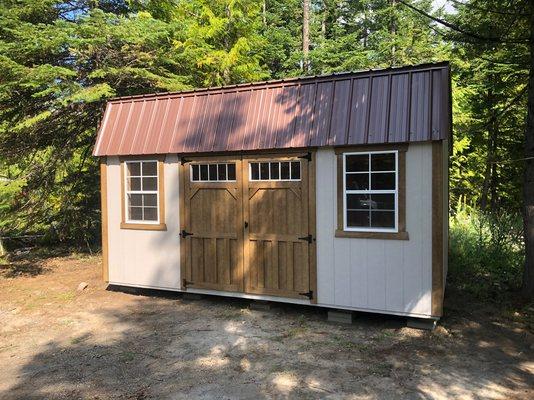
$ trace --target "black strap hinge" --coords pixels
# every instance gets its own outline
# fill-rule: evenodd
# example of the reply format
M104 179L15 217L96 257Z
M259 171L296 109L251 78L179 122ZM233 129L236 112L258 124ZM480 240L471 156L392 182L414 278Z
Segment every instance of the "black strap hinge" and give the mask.
M182 157L180 161L182 166L183 165L186 163L191 162L191 160L183 158Z
M299 295L308 297L311 301L313 298L313 292L311 289L310 291L303 293L299 293Z
M314 239L313 238L311 234L308 235L304 237L298 237L299 240L304 240L308 242L310 245Z
M312 156L311 152L309 152L305 155L297 157L301 159L306 159L308 161L312 161Z
M191 281L187 281L184 277L182 280L182 286L184 289L187 288L188 285L191 285L195 283Z
M190 233L184 230L182 230L179 235L182 238L187 238L185 237L193 235L193 233Z

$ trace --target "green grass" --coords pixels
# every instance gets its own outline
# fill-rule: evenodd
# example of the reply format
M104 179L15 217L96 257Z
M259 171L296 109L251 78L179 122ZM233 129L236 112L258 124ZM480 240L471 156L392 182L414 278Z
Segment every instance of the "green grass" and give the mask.
M450 231L448 284L481 300L500 302L508 293L517 291L521 284L522 272L524 260L524 245L522 233L522 220L520 215L514 214L486 214L474 209L463 208L450 218Z

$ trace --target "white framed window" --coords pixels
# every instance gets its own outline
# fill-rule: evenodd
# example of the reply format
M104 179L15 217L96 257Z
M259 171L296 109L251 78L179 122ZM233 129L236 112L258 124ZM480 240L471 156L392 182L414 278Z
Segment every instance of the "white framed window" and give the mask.
M190 165L190 178L191 182L236 182L236 163L199 163Z
M398 191L399 173L398 150L386 151L356 152L343 153L343 227L345 231L376 232L398 232Z
M124 184L125 190L125 218L127 223L159 224L160 220L160 210L158 164L158 160L137 160L133 161L125 161L125 180Z
M276 161L254 162L249 162L249 181L301 181L301 161Z

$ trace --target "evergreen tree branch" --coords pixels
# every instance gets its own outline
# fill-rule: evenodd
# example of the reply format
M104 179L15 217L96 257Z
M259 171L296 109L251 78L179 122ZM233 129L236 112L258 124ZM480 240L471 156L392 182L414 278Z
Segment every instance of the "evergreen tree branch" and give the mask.
M446 27L465 36L475 39L482 42L503 43L521 44L528 43L529 38L523 38L511 39L499 37L488 36L484 36L474 32L469 31L460 26L447 21L443 19L432 15L423 10L422 10L403 0L398 0L400 4L404 5L413 11Z

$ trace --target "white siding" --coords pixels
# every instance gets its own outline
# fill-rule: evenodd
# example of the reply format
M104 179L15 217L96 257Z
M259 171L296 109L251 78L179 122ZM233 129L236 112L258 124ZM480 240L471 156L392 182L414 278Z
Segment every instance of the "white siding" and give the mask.
M120 165L118 157L108 157L107 166L108 211L109 261L109 281L114 284L151 287L166 289L176 289L180 287L179 210L179 177L178 158L174 155L168 155L165 160L164 165L165 222L167 226L167 231L129 230L120 228L121 220L121 180Z
M317 150L317 253L318 305L380 312L427 316L431 315L431 287L432 201L432 144L410 144L406 156L406 221L409 237L408 241L347 238L334 238L337 220L336 181L336 156L332 148Z

